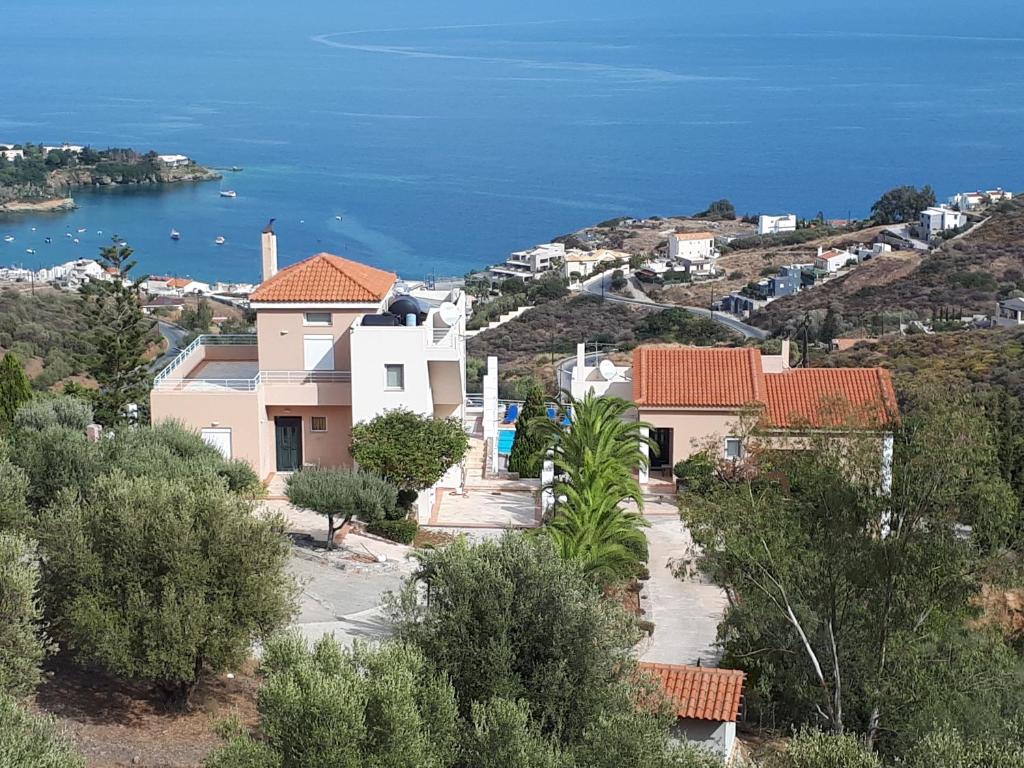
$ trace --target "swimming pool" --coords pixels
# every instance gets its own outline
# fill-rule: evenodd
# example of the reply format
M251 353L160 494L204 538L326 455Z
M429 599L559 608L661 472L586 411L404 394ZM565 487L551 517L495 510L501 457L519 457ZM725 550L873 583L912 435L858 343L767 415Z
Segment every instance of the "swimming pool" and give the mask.
M504 456L510 455L515 435L515 429L498 429L498 451L499 455Z

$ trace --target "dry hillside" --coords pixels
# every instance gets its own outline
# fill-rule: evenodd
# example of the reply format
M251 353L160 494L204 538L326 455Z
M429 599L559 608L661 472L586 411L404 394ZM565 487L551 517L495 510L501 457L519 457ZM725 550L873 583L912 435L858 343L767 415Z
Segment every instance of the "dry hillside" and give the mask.
M788 319L810 310L832 307L847 319L863 318L875 313L903 311L914 312L920 317L928 317L933 309L949 308L967 313L991 313L997 299L1024 288L1024 199L999 205L987 222L968 235L946 243L938 250L926 255L915 263L916 256L908 255L902 260L886 257L852 271L849 275L797 295L775 301L753 317L752 323L765 328L779 327Z

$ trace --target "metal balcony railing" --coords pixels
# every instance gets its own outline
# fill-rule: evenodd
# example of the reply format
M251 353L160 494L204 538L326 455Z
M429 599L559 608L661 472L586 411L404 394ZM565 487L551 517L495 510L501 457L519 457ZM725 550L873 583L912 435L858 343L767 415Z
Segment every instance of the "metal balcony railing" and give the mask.
M274 371L260 371L253 378L201 378L166 379L154 382L154 389L163 392L252 392L261 386L292 385L327 383L346 383L351 381L351 371Z
M237 334L225 335L205 334L199 336L187 347L167 366L158 373L154 380L154 387L168 379L172 373L176 370L201 346L256 346L258 337L254 334Z

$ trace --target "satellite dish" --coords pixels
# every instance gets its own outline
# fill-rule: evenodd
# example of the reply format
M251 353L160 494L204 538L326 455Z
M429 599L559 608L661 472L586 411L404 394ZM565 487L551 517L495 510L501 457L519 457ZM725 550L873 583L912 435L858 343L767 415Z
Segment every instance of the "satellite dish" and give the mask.
M610 359L603 359L598 366L599 373L606 381L610 381L615 378L617 372L615 364Z
M462 315L462 313L456 305L450 302L443 302L438 309L438 314L442 322L448 326L453 326L458 323Z

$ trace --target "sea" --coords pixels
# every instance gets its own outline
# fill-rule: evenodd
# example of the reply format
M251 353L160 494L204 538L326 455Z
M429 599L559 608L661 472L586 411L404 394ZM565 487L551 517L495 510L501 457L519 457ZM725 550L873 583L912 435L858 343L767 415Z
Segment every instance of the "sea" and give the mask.
M418 278L456 276L505 259L508 253L612 217L688 214L728 197L741 214L797 212L800 216L863 217L883 190L899 184L931 184L941 197L982 186L1024 189L1024 9L1012 2L837 2L725 0L715 4L660 0L646 2L391 0L358 3L335 0L160 1L0 0L0 142L74 143L186 154L206 166L243 168L223 181L155 189L79 190L74 212L1 218L0 265L40 266L93 255L115 234L134 246L142 271L235 281L259 280L259 231L274 217L283 265L325 250Z

